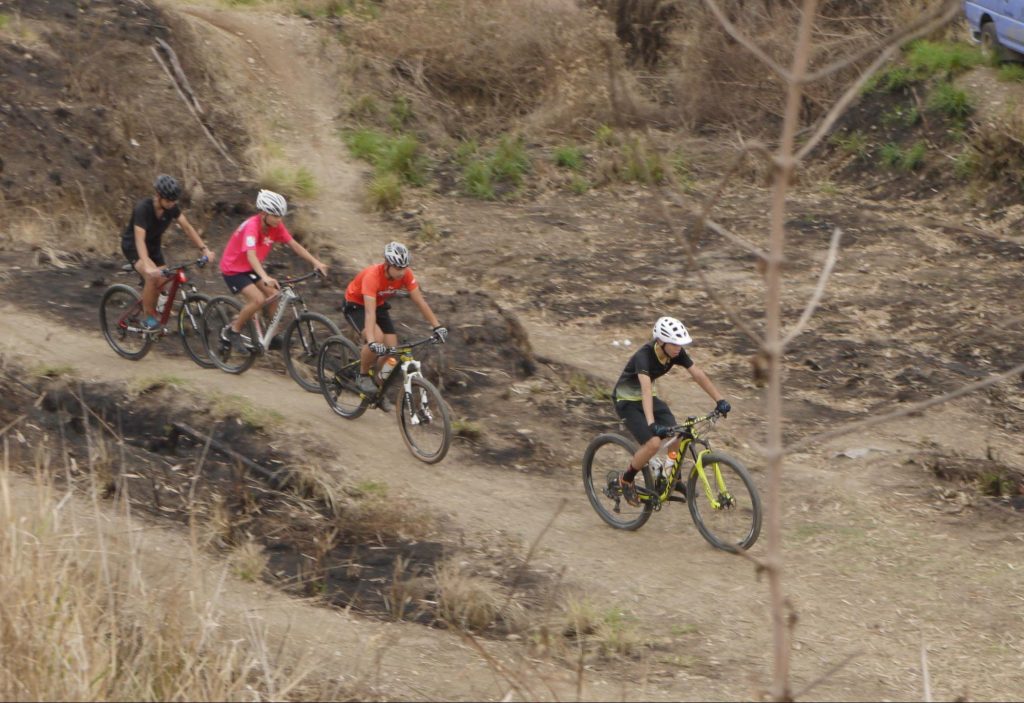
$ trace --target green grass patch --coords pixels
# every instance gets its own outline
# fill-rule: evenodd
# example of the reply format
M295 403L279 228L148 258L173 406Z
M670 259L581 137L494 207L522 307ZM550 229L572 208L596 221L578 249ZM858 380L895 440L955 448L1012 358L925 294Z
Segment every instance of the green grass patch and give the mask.
M386 483L370 480L364 480L354 486L355 490L364 495L371 495L385 498L388 494L388 487Z
M866 135L856 130L851 132L835 133L830 138L830 142L844 153L864 160L869 155L871 150L869 141Z
M929 96L927 105L929 110L942 114L954 120L962 120L974 112L974 108L970 96L963 90L946 81L939 84L933 89Z
M7 29L11 25L12 17L7 13L0 13L0 31Z
M403 96L397 96L393 102L389 114L389 124L395 131L399 131L405 128L412 119L413 115L411 104L407 98Z
M656 151L652 151L642 142L638 139L634 139L620 152L623 160L621 169L619 173L621 179L626 182L636 182L650 185L662 183L666 180L666 170L664 162L660 154Z
M910 172L918 170L923 164L926 148L924 142L917 142L912 147L904 148L894 143L885 144L880 150L879 156L883 164L893 169Z
M553 155L554 163L559 167L577 171L581 170L583 163L583 152L577 147L569 145L557 148Z
M373 129L360 129L345 133L342 138L354 157L373 163L383 151L389 139L388 135Z
M258 176L261 186L279 192L289 195L298 195L304 197L310 197L316 194L317 188L315 177L306 167L295 167L272 160L261 166Z
M982 53L976 48L967 44L955 42L943 42L927 40L919 40L911 43L905 52L906 62L917 78L926 78L943 72L948 76L964 71L983 62Z
M397 208L403 200L401 179L396 173L388 172L380 172L375 175L368 188L367 195L370 207L375 210L388 211Z
M1024 64L1016 63L1005 63L1000 66L997 73L998 80L1006 82L1024 82Z
M360 129L344 134L344 141L353 155L374 165L379 175L386 173L394 174L403 182L419 186L425 182L428 163L422 147L414 135L408 133L391 136L372 129Z
M496 197L494 186L494 176L488 160L483 159L473 159L463 169L463 189L466 194L479 199L492 200Z
M870 78L865 85L862 92L866 93L875 92L895 93L904 89L910 85L914 80L910 70L904 66L896 66L877 73Z
M600 144L608 146L614 145L616 141L616 137L613 129L609 125L602 124L596 129L594 137L596 141Z
M517 186L521 184L523 176L530 170L531 164L522 138L505 135L500 139L497 147L491 158L491 168L497 179Z
M531 170L532 166L522 138L505 135L499 141L496 147L489 153L485 153L473 142L463 142L456 153L456 159L464 164L462 178L463 191L472 197L488 200L495 199L500 185L510 186L515 190L522 184L525 174Z
M452 428L455 435L461 437L473 440L477 439L483 435L483 429L480 423L471 420L457 419L452 421Z
M592 185L588 179L578 174L573 174L568 186L570 191L577 195L581 195L589 191Z

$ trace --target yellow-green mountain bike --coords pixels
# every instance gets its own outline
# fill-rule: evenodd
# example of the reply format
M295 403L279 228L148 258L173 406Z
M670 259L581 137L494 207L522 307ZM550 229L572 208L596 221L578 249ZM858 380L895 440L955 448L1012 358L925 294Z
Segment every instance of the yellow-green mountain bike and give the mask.
M671 430L680 441L675 458L663 466L655 458L637 474L635 481L640 506L630 506L623 497L618 476L628 465L638 446L634 439L615 433L602 434L592 440L585 452L582 466L585 489L592 506L606 523L618 529L635 530L643 526L653 513L669 502L687 502L693 520L702 536L716 548L732 552L749 549L759 537L762 520L761 500L754 482L746 468L737 459L710 449L706 436L721 415L714 412L701 417L691 417Z

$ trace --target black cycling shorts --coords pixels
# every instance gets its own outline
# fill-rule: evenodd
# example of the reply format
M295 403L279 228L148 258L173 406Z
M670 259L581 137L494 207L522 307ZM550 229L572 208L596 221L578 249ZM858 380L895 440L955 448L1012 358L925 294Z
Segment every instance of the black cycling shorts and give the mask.
M365 328L365 307L346 300L343 310L345 318L356 330L361 336ZM390 315L390 303L385 303L376 307L376 322L384 334L396 334L395 327Z
M122 252L134 269L134 266L141 258L135 246L126 246L122 245ZM166 263L164 258L160 249L149 251L149 257L157 266L162 266Z
M229 289L232 293L237 294L243 289L248 286L256 283L260 280L258 275L252 271L234 274L222 274L223 278Z
M655 436L651 430L644 414L642 401L616 401L614 403L616 413L623 421L627 429L641 445L645 443ZM653 404L654 417L657 424L669 427L675 426L677 422L667 404L658 397L653 397Z

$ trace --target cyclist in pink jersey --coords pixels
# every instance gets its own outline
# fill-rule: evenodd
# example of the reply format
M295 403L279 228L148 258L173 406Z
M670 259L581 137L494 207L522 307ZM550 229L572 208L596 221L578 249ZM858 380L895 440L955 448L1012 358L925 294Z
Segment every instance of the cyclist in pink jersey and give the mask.
M275 242L286 244L297 254L312 265L322 275L326 275L327 267L295 240L282 221L287 212L287 203L284 197L272 191L260 190L255 203L260 213L247 219L237 228L228 241L220 261L220 267L223 277L231 292L240 295L245 303L236 318L220 332L221 341L234 346L237 351L245 351L240 336L241 329L248 321L280 287L277 281L267 273L262 264ZM273 316L276 303L267 306L267 316Z
M362 270L348 286L345 295L344 315L347 321L361 334L367 343L361 350L360 375L357 382L362 391L367 394L376 392L375 380L368 373L375 359L378 372L387 357L387 348L395 346L398 340L390 313L389 299L401 290L406 290L432 328L435 337L443 344L448 336L448 329L441 325L425 299L410 267L410 255L408 249L399 242L390 242L384 249L384 262L372 265ZM390 399L382 398L377 406L386 412L393 408Z

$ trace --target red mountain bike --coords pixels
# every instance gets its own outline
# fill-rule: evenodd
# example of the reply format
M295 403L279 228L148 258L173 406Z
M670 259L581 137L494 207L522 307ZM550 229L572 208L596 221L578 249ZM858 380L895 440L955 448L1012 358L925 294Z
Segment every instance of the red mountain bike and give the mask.
M100 305L99 316L101 329L106 340L118 355L131 360L143 359L156 341L170 332L166 327L173 315L174 302L180 298L177 319L177 331L186 352L193 361L205 369L215 366L206 354L202 332L202 315L209 298L199 292L186 276L186 270L192 266L203 267L209 260L205 256L194 261L164 266L161 274L167 279L161 286L157 309L159 326L152 330L146 329L142 323L146 316L142 306L141 293L134 287L124 284L112 284L103 294Z

